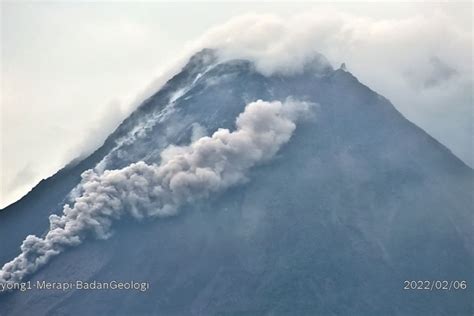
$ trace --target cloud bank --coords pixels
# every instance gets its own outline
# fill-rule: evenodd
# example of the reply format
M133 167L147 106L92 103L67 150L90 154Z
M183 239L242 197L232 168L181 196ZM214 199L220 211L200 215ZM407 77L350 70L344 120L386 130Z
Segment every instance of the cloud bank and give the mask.
M474 116L472 94L473 89L472 29L461 28L455 19L441 11L427 12L402 18L373 18L325 9L287 16L253 14L237 17L210 30L193 44L191 51L204 47L219 48L221 60L240 58L252 60L260 72L266 75L279 74L289 75L303 71L308 63L319 53L325 56L332 65L336 67L345 61L349 71L374 90L391 100L400 112L450 148L456 155L474 167L474 150L472 122Z
M282 146L289 141L296 127L296 121L310 112L310 104L291 100L284 102L267 102L259 100L248 104L243 112L236 118L236 129L232 132L227 129L219 129L212 136L201 137L187 146L169 146L162 153L162 159L159 165L149 165L143 162L138 162L118 170L109 170L100 175L91 170L83 172L79 195L72 205L64 205L62 216L50 215L50 229L43 238L30 235L22 242L20 255L4 265L0 273L0 282L17 282L47 263L51 258L61 253L65 248L79 245L88 234L92 233L98 238L107 239L110 235L113 222L127 215L137 219L152 217L165 217L177 214L181 205L221 192L232 186L246 181L249 169L272 158Z

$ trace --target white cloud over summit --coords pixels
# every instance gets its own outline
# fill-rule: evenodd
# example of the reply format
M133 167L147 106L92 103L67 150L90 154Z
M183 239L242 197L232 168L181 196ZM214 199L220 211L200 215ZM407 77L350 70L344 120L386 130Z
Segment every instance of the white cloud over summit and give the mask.
M317 52L323 54L336 69L344 61L349 71L371 88L391 100L400 112L443 143L468 164L474 167L474 145L472 140L474 115L472 95L473 91L472 30L460 27L453 17L439 10L427 15L419 14L403 18L379 19L351 14L333 10L315 10L309 12L288 16L252 14L236 18L211 30L198 41L196 46L221 48L222 59L241 58L253 60L263 74L281 73L288 74L301 71Z

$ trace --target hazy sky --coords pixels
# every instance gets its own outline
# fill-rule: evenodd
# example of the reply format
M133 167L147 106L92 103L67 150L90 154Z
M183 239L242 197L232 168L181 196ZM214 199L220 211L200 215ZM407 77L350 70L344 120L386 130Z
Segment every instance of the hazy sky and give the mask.
M447 146L467 163L473 166L472 120L472 6L470 2L437 4L425 2L411 3L369 3L351 2L332 4L317 3L187 2L163 3L139 2L17 2L1 3L1 122L0 207L4 207L23 195L40 180L51 175L72 159L94 150L127 114L152 81L183 51L210 28L226 22L231 18L250 13L276 14L284 19L303 12L316 12L328 9L349 14L351 21L349 25L352 41L345 43L337 36L321 45L321 50L336 67L342 62L364 83L391 100L401 112ZM365 42L365 30L370 33Z

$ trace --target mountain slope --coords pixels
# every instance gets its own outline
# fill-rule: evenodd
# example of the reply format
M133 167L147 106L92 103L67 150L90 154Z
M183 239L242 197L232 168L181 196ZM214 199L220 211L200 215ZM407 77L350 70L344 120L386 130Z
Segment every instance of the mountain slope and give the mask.
M209 135L218 128L233 129L235 119L247 103L258 99L283 101L289 97L317 103L314 118L299 124L291 140L272 161L252 170L247 183L184 208L181 216L139 223L128 218L114 225L115 236L106 241L89 240L78 247L67 250L33 275L30 280L135 280L151 282L148 292L110 291L37 291L8 293L0 296L1 312L9 315L82 314L244 315L385 314L420 315L468 315L474 311L472 290L423 292L403 290L405 280L466 280L472 285L474 259L473 204L474 172L442 145L407 120L385 99L362 84L351 74L341 69L335 70L319 55L303 74L262 76L248 60L219 62L212 50L204 50L193 57L183 70L130 116L121 125L94 154L75 165L67 167L39 185L20 201L0 212L0 238L9 242L0 244L0 258L4 263L17 255L19 246L27 233L41 235L48 227L47 214L61 212L66 196L78 183L82 172L94 167L98 170L122 168L139 159L152 164L160 161L160 153L168 144L186 144L205 130Z

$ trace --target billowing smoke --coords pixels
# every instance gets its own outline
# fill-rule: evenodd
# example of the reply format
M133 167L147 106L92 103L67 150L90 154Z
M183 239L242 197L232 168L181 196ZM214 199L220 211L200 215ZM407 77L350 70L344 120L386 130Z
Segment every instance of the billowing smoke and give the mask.
M212 136L201 137L187 146L170 146L162 152L162 159L159 165L136 162L122 169L106 171L100 175L91 170L83 172L80 193L72 205L65 205L61 216L50 215L50 229L43 238L30 235L23 242L20 255L4 265L0 273L0 282L14 282L19 281L45 264L53 257L59 254L67 247L79 245L88 234L92 233L99 238L105 239L110 236L112 223L126 215L139 219L147 217L165 217L177 214L181 205L200 199L246 181L246 175L250 168L273 157L283 144L288 142L296 127L295 122L310 110L310 104L289 100L283 103L278 101L268 102L260 100L249 104L236 120L236 129L232 132L227 129L219 129Z

